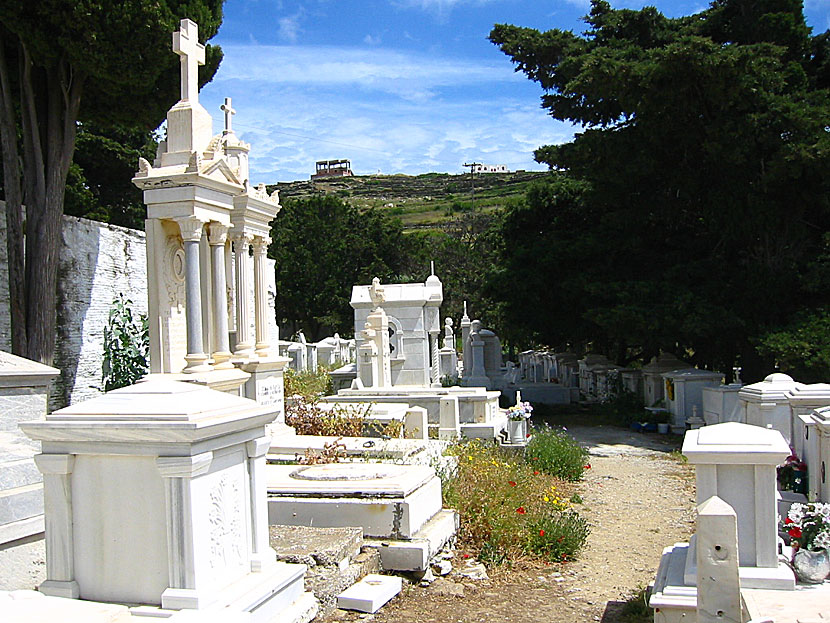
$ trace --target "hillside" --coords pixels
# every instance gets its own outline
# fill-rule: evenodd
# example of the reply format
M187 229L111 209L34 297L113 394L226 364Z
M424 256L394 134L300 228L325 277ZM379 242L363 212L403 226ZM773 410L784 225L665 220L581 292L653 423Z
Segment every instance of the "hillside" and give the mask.
M279 188L281 200L318 194L334 194L359 207L375 207L388 210L389 214L399 217L405 226L410 229L434 226L460 212L472 209L472 191L474 187L475 209L484 211L496 209L523 195L533 182L546 176L547 172L533 172L521 171L512 173L478 174L473 178L468 174L455 175L440 173L429 173L416 176L402 175L377 175L334 178L324 181L303 181L277 184L269 187L269 192L274 188Z

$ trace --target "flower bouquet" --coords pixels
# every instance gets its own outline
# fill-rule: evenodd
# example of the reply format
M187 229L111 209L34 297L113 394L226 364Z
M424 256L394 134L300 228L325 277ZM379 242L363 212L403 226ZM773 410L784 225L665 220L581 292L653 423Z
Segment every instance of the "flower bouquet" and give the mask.
M509 422L508 429L508 434L509 442L513 444L525 444L527 437L527 423L531 415L533 408L529 402L517 402L517 404L508 408L507 413Z
M793 560L793 567L800 580L807 583L820 583L830 574L830 561L827 550L830 546L830 504L826 503L815 502L806 504L796 503L791 506L787 517L784 521L784 529L791 538L794 551Z
M530 419L533 408L529 402L520 402L515 405L508 408L507 412L508 418L512 421L524 421Z

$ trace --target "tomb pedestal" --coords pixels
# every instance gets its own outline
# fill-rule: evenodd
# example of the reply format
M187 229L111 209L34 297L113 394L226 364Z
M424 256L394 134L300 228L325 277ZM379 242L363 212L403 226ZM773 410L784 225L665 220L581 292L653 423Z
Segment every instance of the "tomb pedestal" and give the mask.
M117 603L143 604L167 610L249 612L252 621L264 621L309 599L303 590L304 566L276 562L268 543L268 521L264 479L265 457L271 442L264 429L273 417L273 410L249 400L188 383L157 379L107 393L102 396L55 412L43 420L21 426L28 436L42 442L42 453L35 458L45 480L47 580L39 589L46 594Z
M701 504L712 496L718 496L735 510L738 523L739 566L742 586L748 588L794 589L794 576L789 567L779 562L777 549L776 468L790 453L789 446L778 431L738 423L728 422L687 432L682 449L690 464L695 465L697 503ZM695 585L696 571L694 553L686 557L685 581L687 585ZM694 536L689 548L694 549Z
M241 370L250 375L244 386L245 397L255 401L262 406L268 407L277 414L275 418L268 426L268 430L271 435L288 434L293 434L294 430L285 424L284 377L284 369L291 359L280 357L272 357L265 359L257 359L241 362L237 364Z
M670 424L674 433L681 433L687 429L687 421L695 415L700 416L703 412L702 388L707 387L716 387L721 385L723 378L721 373L691 368L663 373L666 387L666 406L672 415ZM703 424L702 419L695 424Z
M764 427L770 425L781 433L789 444L793 439L793 427L791 419L791 411L788 396L790 392L804 386L785 374L775 373L767 376L763 381L744 386L738 393L739 405L741 413L741 421L747 424Z

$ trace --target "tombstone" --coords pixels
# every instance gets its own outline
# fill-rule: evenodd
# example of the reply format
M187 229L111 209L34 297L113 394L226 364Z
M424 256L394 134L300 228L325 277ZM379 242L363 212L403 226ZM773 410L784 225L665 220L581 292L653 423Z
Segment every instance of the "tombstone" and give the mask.
M22 424L25 433L43 445L35 460L44 477L46 528L47 579L39 590L48 595L116 603L143 604L167 609L253 614L252 620L265 621L288 612L305 602L305 609L314 609L313 597L303 589L304 566L277 562L269 543L264 458L271 443L264 430L274 411L253 401L192 384L159 378L133 385L52 413L44 420Z
M712 496L698 506L697 527L696 559L698 575L697 623L721 623L725 621L741 622L743 616L739 572L737 524L737 516L734 509L717 496Z
M475 319L471 324L471 330L468 342L465 346L465 351L468 355L468 359L465 364L464 375L462 379L462 385L469 387L488 387L490 383L490 379L487 375L485 369L485 344L481 334L481 322Z
M36 420L46 415L48 408L49 385L61 372L56 369L0 350L0 475L0 546L42 533L44 528L43 509L42 478L32 458L41 450L39 444L29 439L18 429L21 423Z
M690 368L677 370L663 374L666 388L666 406L671 414L671 427L674 432L681 432L686 430L687 421L694 416L699 417L702 412L702 387L720 386L724 376L720 373ZM699 423L703 423L702 417Z
M484 343L484 366L486 376L491 379L491 383L495 379L499 379L503 374L504 367L502 354L501 343L498 337L493 331L486 329L480 329L479 334Z
M358 349L359 353L358 364L358 377L366 388L385 388L391 386L391 356L389 322L386 314L382 306L385 300L385 287L380 285L379 279L375 277L369 290L369 296L374 308L366 317L364 328L360 335L361 343Z
M743 386L737 382L732 384L707 387L702 387L702 416L705 424L709 425L731 421L750 423L742 419L739 401L739 393Z
M471 320L467 313L467 302L463 301L463 314L460 323L461 334L462 362L464 356L471 329Z
M639 400L643 400L644 392L642 369L628 368L624 368L620 370L620 374L622 382L622 386L625 391L634 396Z
M738 393L740 419L738 421L757 426L765 427L769 425L780 432L789 444L793 439L793 431L792 416L789 399L790 392L804 386L785 374L776 373L768 375L763 381L743 386Z
M153 164L142 158L132 182L142 190L147 208L146 224L148 287L148 315L150 319L150 365L151 373L190 374L190 380L239 394L250 391L242 387L252 374L256 386L259 371L267 384L279 370L271 363L261 370L257 362L273 360L270 351L266 259L271 222L281 207L276 193L266 194L264 185L250 185L247 159L251 147L237 138L230 125L234 111L228 98L225 103L225 131L212 137L212 117L198 102L197 68L204 63L204 46L198 42L198 26L186 18L173 36L173 51L181 57L181 100L167 112L167 139L161 142ZM234 351L230 348L230 331L235 334ZM236 285L232 298L228 296L229 285ZM253 267L248 255L253 248ZM255 304L251 315L249 299Z
M337 339L330 337L325 338L316 344L317 360L319 365L328 366L332 366L339 358L339 335Z
M579 389L586 399L589 400L597 398L596 378L594 374L595 370L603 368L611 364L607 357L601 354L589 353L582 359L578 361L578 369Z
M733 508L737 516L740 575L742 585L748 588L794 589L794 578L792 570L778 560L777 534L778 522L776 507L776 468L790 453L790 448L779 431L731 422L705 427L687 432L684 441L682 451L689 463L695 466L697 501L699 505L713 496L718 496ZM687 585L694 585L697 576L696 563L692 555L686 558L685 580ZM694 540L689 547L694 549Z
M439 308L443 300L442 285L438 277L433 274L423 283L403 284L384 284L384 299L382 307L387 319L387 346L392 386L427 386L440 383L439 338L440 331ZM358 353L367 342L362 333L369 314L378 307L370 300L370 286L353 286L351 304L355 311L355 331ZM367 365L365 358L358 357L359 377L364 378L363 366Z
M673 354L661 352L657 357L652 358L652 360L642 368L642 372L644 391L644 400L645 406L649 407L658 406L661 402L665 400L665 382L662 375L673 370L688 368L688 364L677 359Z
M458 378L458 360L455 348L455 339L452 327L453 322L450 317L445 318L443 347L439 350L440 368L440 380L448 378L454 381Z

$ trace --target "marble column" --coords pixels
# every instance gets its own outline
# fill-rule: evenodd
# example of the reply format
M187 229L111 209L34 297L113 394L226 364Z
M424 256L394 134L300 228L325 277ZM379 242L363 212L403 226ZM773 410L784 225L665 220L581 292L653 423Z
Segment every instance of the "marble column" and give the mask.
M201 372L210 369L207 356L204 352L202 324L201 290L200 273L199 243L201 239L204 221L194 217L187 217L176 220L180 230L185 253L185 288L187 339L187 353L185 357L187 364L183 372Z
M213 457L212 451L192 456L156 457L156 464L160 474L164 480L165 492L168 557L168 587L162 594L162 607L172 609L189 609L203 607L206 596L197 591L197 579L196 540L203 536L194 534L192 492L193 478L205 474L209 470Z
M271 437L263 437L246 443L249 485L251 493L250 498L250 509L252 541L251 572L260 572L263 568L276 560L276 554L269 544L268 502L265 494L266 488L265 474L266 462L265 457L270 448L271 442Z
M440 363L438 341L439 331L429 331L430 363L430 380L432 384L440 383L440 369L439 367Z
M256 355L263 358L268 356L269 351L267 317L267 298L265 274L265 260L268 246L272 240L267 237L256 236L253 241L254 271L255 311L255 345Z
M71 478L71 474L74 468L75 454L39 454L34 457L36 466L43 475L43 482L47 579L40 585L39 590L46 595L77 599L80 593L74 570L74 541Z
M225 246L227 241L228 227L217 222L210 222L209 227L209 242L211 254L214 340L215 350L212 354L215 369L230 369L234 367L230 362L231 353L230 352L228 326L228 312L225 259Z
M253 344L250 333L250 312L249 303L250 281L250 262L249 251L252 239L250 234L239 233L233 236L236 276L236 303L237 337L236 349L234 353L237 357L249 358L253 351Z

